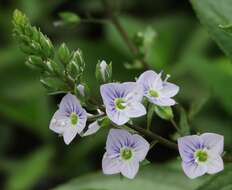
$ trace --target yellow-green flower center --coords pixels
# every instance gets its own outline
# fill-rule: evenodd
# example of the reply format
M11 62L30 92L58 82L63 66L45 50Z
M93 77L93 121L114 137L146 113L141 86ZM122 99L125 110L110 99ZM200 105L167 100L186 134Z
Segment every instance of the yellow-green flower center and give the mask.
M115 100L115 105L117 109L122 110L126 108L125 103L125 102L122 98L118 98L116 99Z
M70 117L71 121L71 124L74 126L76 126L78 122L78 118L79 119L77 114L76 113L72 113Z
M126 148L122 150L121 153L121 158L124 160L128 160L132 158L133 154L131 150Z
M159 93L158 92L154 90L150 90L149 93L149 95L156 98L159 97Z
M207 161L208 157L208 155L206 151L200 150L197 152L196 153L196 157L199 162L203 162Z

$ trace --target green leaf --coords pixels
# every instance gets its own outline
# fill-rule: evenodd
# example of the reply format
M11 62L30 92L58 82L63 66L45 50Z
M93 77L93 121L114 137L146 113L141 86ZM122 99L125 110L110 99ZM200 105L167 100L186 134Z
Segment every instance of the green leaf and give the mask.
M220 28L224 30L224 31L230 33L228 34L232 34L232 24L227 24L229 25L219 25Z
M199 96L195 101L194 100L191 104L188 116L191 121L202 109L208 100L209 99L209 95L206 96L204 96L199 98Z
M35 185L40 179L45 177L48 173L50 166L50 161L54 154L54 150L49 147L45 147L40 149L35 152L31 153L29 156L24 159L20 161L16 161L16 163L13 163L12 168L10 165L9 167L10 171L10 175L7 181L6 185L6 189L17 190L32 189L33 185ZM9 163L9 161L6 162Z
M232 23L232 17L231 13L232 1L230 0L222 0L218 1L214 0L191 0L191 2L196 13L201 22L206 28L212 37L220 47L225 53L225 54L231 58L232 58L232 35L223 31L219 26L220 25L227 25Z
M55 189L57 190L71 190L94 189L98 189L117 190L134 189L132 190L150 189L154 189L154 187L159 190L194 190L205 181L205 177L194 180L191 180L186 177L183 172L180 168L180 162L174 164L158 165L153 166L152 164L142 167L140 170L137 177L133 180L129 180L125 178L122 178L118 175L107 176L102 174L101 172L83 177L78 178L66 184ZM165 178L165 183L164 181Z
M188 121L187 115L185 110L183 109L185 108L181 108L180 111L180 125L179 123L181 134L185 135L189 135L190 133L190 127Z
M174 116L172 110L172 108L171 107L167 107L155 106L155 112L159 117L163 119L168 120L172 119Z
M214 176L201 186L196 190L230 190L232 187L232 164L229 164L225 166L225 170L222 172Z

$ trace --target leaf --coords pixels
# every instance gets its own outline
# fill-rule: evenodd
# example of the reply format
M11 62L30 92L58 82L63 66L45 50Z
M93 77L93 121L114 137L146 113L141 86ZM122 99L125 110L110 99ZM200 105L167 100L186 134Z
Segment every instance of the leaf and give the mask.
M151 164L143 167L140 170L137 177L133 180L129 180L125 178L121 179L119 175L106 176L101 173L98 173L78 178L70 182L55 189L56 190L72 190L93 189L121 190L130 189L136 190L147 189L154 189L154 186L158 190L194 190L205 181L205 177L194 180L191 180L186 177L183 172L180 168L179 162L174 164L158 165L153 166Z
M20 161L15 161L17 162L12 165L14 167L10 167L10 175L7 181L6 185L6 189L17 190L32 189L33 185L37 183L39 179L44 178L48 173L50 166L50 161L54 154L53 149L50 148L52 147L44 147L32 153L27 157Z
M209 99L209 95L206 96L198 98L194 101L192 102L190 108L188 116L191 121L202 109L208 100Z
M232 17L231 13L232 1L230 0L222 0L218 1L212 0L191 0L192 5L197 15L201 22L206 28L212 37L223 51L224 51L226 55L232 58L232 36L228 33L224 32L220 27L219 29L219 25L227 25L232 23Z
M230 33L228 34L232 34L232 24L227 24L229 25L219 25L220 28L224 30L224 31Z
M226 169L222 172L214 176L201 186L196 190L230 190L232 187L232 164L228 164L225 168Z
M149 20L145 23L141 20L135 19L132 17L127 17L121 15L120 20L123 26L131 38L139 31L143 28L152 27L150 28L154 29L157 35L155 39L155 43L152 43L152 46L149 51L147 57L147 61L152 68L159 69L164 69L167 65L175 60L180 49L182 43L187 39L193 28L193 21L184 15L172 15L160 18L156 20L153 19ZM131 54L118 33L113 26L107 24L107 40L116 48L126 56L128 61ZM148 34L154 36L150 31Z
M190 133L190 128L186 112L183 107L182 109L181 107L180 112L180 122L179 127L180 125L181 134L185 135L189 135Z
M174 116L172 110L172 108L171 107L167 107L155 106L155 112L159 117L163 119L168 120L172 119Z

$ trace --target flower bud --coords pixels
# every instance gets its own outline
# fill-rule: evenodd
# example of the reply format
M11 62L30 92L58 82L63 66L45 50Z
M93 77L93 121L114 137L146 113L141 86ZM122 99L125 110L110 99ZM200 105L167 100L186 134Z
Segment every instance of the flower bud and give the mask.
M43 69L45 67L43 62L41 58L37 56L33 56L33 54L31 57L30 55L26 61L26 65L33 69Z
M71 78L73 78L73 79L78 81L84 70L85 66L85 64L83 59L82 54L80 50L75 51L72 55L72 57L66 68L68 73Z
M70 62L70 56L71 58L70 52L68 48L64 42L60 47L58 51L58 55L59 59L62 63L63 64L65 65L68 64L69 60Z
M103 61L100 62L100 60L96 66L96 77L100 84L101 83L106 83L111 82L112 74L112 63L108 64L103 60Z
M155 106L155 111L158 116L163 119L168 120L173 119L174 116L173 115L172 108L169 106L166 107L162 106L163 107L159 106Z

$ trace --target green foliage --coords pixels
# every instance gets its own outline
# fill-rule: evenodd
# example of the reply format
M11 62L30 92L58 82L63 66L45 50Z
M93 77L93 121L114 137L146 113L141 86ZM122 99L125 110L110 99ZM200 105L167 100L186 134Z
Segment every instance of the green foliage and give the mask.
M190 128L187 115L186 110L185 112L184 108L180 108L180 123L179 123L181 134L186 135L190 135Z
M203 25L205 26L212 37L226 54L228 56L232 59L232 37L230 34L226 33L220 28L219 29L219 25L227 25L232 23L231 9L232 5L232 1L230 0L222 0L218 1L208 0L191 0L193 7L196 12L198 17Z
M50 147L46 147L40 149L35 152L32 153L24 159L16 162L16 163L7 162L5 167L8 167L10 176L8 179L6 186L6 189L16 190L20 190L31 189L36 184L38 180L45 177L48 173L50 165L51 158L54 156L54 151Z
M140 171L138 176L132 181L125 178L120 178L120 175L110 176L106 176L100 173L98 173L75 179L65 185L60 186L55 190L76 190L89 189L87 188L93 189L97 189L104 188L108 190L120 190L131 189L135 190L146 189L152 189L155 187L160 190L195 190L200 185L204 182L205 178L201 179L191 180L186 177L182 172L179 167L175 167L180 164L179 162L174 164L160 165L151 166L151 165L144 166Z
M10 1L0 6L0 18L1 31L0 66L0 86L1 90L0 103L0 112L1 118L0 135L1 141L0 145L1 163L1 175L6 176L8 190L17 186L23 189L32 189L35 184L50 184L55 187L57 181L61 182L79 176L77 180L70 183L67 187L84 190L100 190L138 188L159 189L188 189L205 188L231 190L231 184L224 186L232 174L226 170L203 184L205 177L193 181L186 178L180 168L180 163L174 168L161 165L152 163L146 168L141 167L138 177L132 182L118 176L104 176L100 173L81 177L100 168L100 161L103 154L108 128L104 127L95 135L81 139L77 139L68 147L64 146L62 141L48 129L49 121L54 112L61 97L47 97L44 90L38 82L39 77L51 94L64 93L74 90L73 76L67 75L63 78L62 70L68 65L74 52L69 47L74 49L81 48L84 52L88 53L85 59L87 63L81 81L87 83L92 95L99 99L98 88L94 74L97 60L102 59L111 60L114 67L114 80L119 81L127 81L140 74L142 68L140 63L132 57L117 31L110 24L102 25L97 24L89 25L82 24L77 27L55 28L51 25L54 20L54 14L58 15L57 9L66 9L62 1L48 1L41 3L41 1L19 0L16 5ZM131 40L138 34L135 44L141 46L148 42L146 60L153 69L157 71L161 70L172 75L172 81L180 86L181 90L177 97L179 101L189 110L184 114L183 121L188 119L192 129L201 133L210 131L224 135L225 139L225 151L230 155L232 142L231 115L232 111L231 94L231 63L222 55L203 28L196 23L196 19L185 14L179 14L177 9L165 9L165 5L162 0L146 2L134 1L118 1L113 4L123 7L123 13L131 16L118 15ZM192 0L194 7L202 23L227 54L231 56L231 4L229 0L212 1L200 0ZM20 53L10 35L11 29L10 20L12 11L16 6L25 12L33 23L41 26L43 30L54 39L54 46L46 35L42 34L39 28L31 26L27 17L19 12L15 12L15 36L21 47L27 54L26 64L34 70L30 70L21 63L26 59ZM100 0L78 1L78 10L95 14L105 16ZM79 22L75 15L71 15L61 20L63 26L77 26ZM154 129L166 135L169 129L162 122ZM40 147L46 144L52 144L48 151L39 148L38 155L34 145ZM137 64L128 71L124 66L125 62ZM77 4L73 0L66 4L74 10ZM22 159L20 154L24 154L25 150L32 152L29 156ZM139 10L140 13L127 14L127 10ZM77 72L76 66L70 66L70 72ZM109 120L104 120L102 125L109 126ZM151 117L148 123L155 122L156 117ZM66 42L56 48L55 42L59 43ZM24 142L33 147L29 147L19 144ZM12 151L16 161L11 160ZM145 9L148 13L140 17ZM35 69L42 73L38 75ZM143 52L138 56L144 56ZM153 12L149 11L151 6ZM50 41L47 45L46 39ZM54 158L53 160L44 158ZM164 158L169 160L169 156ZM155 11L155 17L152 16Z
M198 188L196 189L199 190L227 190L231 189L232 185L231 176L232 178L232 164L228 164L225 168L224 172L222 172L216 175L211 178Z

